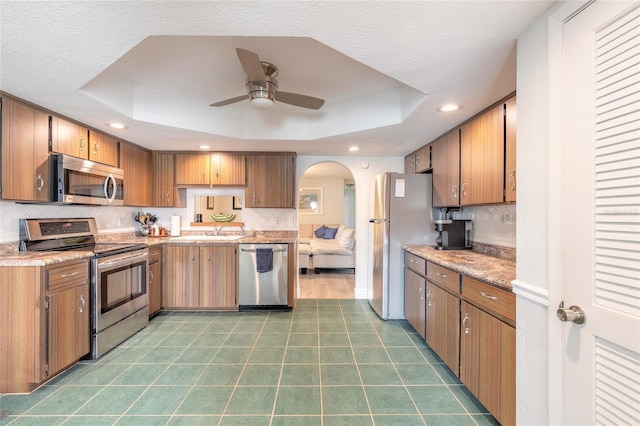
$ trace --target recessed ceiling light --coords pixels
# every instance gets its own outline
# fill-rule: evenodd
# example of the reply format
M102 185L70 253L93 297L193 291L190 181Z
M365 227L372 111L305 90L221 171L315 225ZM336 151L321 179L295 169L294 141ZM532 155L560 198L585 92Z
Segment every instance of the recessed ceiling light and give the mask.
M202 149L210 149L210 146L208 145L200 145L199 148Z
M359 151L359 147L355 146L353 146L349 148L349 151L354 152Z
M461 106L456 104L446 104L437 109L439 110L437 111L444 112L449 112L457 110L461 108Z
M108 123L108 126L115 129L128 129L128 126L125 125L121 123L115 122L110 122L112 123Z

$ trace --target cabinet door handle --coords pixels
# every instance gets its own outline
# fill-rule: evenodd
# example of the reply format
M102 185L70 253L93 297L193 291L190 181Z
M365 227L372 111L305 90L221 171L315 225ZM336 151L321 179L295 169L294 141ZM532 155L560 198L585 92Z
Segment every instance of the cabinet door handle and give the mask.
M38 191L42 191L42 190L44 186L44 180L41 174L36 177L37 186L36 187Z
M470 320L470 318L468 314L466 312L462 322L462 327L464 328L464 332L465 334L469 334L470 332L470 330L467 324Z
M195 261L195 257L193 253L191 255L191 260L194 261Z
M461 187L462 197L466 197L467 195L466 189L467 183L468 182L464 182Z
M439 277L443 278L447 278L448 276L439 272L436 272L436 275Z
M80 313L84 312L84 309L86 305L86 302L83 295L80 295L79 297L81 302L81 306L79 306L79 311Z
M82 152L85 146L85 141L83 137L81 137L80 140L80 152Z
M432 299L431 301L432 293L430 292L428 292L426 296L427 304L428 307L432 306Z
M420 300L424 300L425 299L424 294L425 289L423 285L422 284L419 288L418 293Z
M149 271L149 283L152 283L154 279L154 275L152 271Z
M207 262L210 262L210 254L207 254Z
M95 156L98 152L98 144L96 141L94 144L94 154Z
M205 169L202 169L202 181L205 182L206 182L206 178Z
M169 190L167 190L165 198L166 198L166 202L169 202Z
M480 292L480 295L485 298L492 300L497 300L497 297L495 296L493 296L485 292Z
M219 180L219 169L216 169L216 180Z
M458 188L457 184L453 184L452 189L452 197L454 198L458 198Z
M515 192L516 190L516 171L514 170L511 171L509 178L509 183L511 187L512 192Z
M78 275L78 272L72 272L74 273L64 274L60 276L63 278L72 277Z

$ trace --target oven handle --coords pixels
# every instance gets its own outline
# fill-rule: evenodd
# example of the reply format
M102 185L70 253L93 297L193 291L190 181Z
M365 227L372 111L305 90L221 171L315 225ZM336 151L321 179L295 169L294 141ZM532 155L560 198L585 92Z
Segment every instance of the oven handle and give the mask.
M115 177L110 173L105 180L104 187L104 193L105 197L109 203L113 202L116 196L117 190L117 183ZM111 181L112 194L113 195L109 196L108 186Z
M118 257L117 259L111 260L107 260L102 262L98 262L98 269L106 267L115 267L133 263L134 259L144 258L148 259L148 253L145 253L122 257Z

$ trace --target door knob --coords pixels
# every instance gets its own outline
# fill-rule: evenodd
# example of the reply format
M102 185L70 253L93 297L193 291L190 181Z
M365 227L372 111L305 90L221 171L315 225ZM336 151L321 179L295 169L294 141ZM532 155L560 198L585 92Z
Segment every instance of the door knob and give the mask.
M565 322L571 321L577 324L582 324L586 321L586 316L584 312L580 307L573 305L568 308L564 308L564 301L562 301L557 309L556 314L559 320Z

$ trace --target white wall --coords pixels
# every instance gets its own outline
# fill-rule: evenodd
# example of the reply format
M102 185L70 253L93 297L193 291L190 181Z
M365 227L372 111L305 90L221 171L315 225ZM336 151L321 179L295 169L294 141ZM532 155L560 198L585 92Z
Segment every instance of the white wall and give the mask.
M558 183L560 178L559 149L562 141L558 130L561 63L561 21L585 2L562 2L541 17L518 38L517 75L517 101L518 105L517 140L518 197L517 214L517 278L513 283L517 299L517 421L519 425L562 424L562 399L561 350L558 322L555 316L555 307L560 297L559 266L559 226L560 192Z
M322 214L303 214L299 213L298 219L299 223L308 224L343 224L344 210L344 178L305 178L301 176L299 183L299 187L309 187L322 188L323 199L322 203L323 205Z

